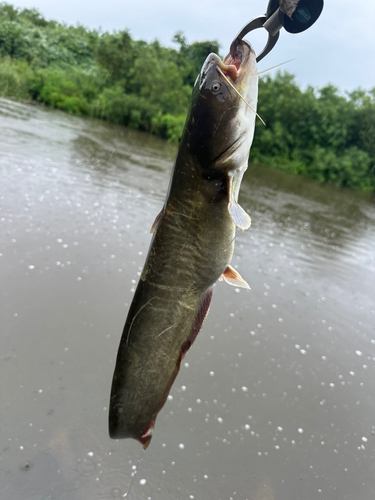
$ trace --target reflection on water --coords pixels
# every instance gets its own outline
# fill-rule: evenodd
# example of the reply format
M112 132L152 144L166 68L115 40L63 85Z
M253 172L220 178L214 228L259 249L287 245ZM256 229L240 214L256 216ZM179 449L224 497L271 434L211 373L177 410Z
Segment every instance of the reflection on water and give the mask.
M168 401L159 416L151 445L145 453L134 440L112 441L107 435L108 399L117 348L127 310L149 246L149 230L163 202L176 148L155 138L101 122L82 119L47 109L0 100L1 230L1 325L0 384L1 404L0 495L2 499L98 499L121 498L127 493L133 471L141 458L129 498L146 499L281 500L350 499L373 500L375 493L374 466L375 402L374 259L375 208L363 195L339 190L251 165L243 183L240 202L253 218L251 230L238 234L233 263L253 289L249 292L217 283L209 317L183 364Z

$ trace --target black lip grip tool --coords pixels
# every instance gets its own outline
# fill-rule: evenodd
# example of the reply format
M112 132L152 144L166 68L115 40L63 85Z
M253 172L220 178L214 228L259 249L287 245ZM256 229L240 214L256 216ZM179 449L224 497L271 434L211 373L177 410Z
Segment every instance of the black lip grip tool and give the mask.
M233 56L236 51L236 48L245 35L254 30L263 27L268 31L268 39L266 45L256 59L258 62L266 56L273 48L277 42L279 37L281 28L283 28L290 33L299 33L304 31L311 27L319 17L323 9L323 0L270 0L268 5L266 14L255 18L243 27L231 44L230 52Z

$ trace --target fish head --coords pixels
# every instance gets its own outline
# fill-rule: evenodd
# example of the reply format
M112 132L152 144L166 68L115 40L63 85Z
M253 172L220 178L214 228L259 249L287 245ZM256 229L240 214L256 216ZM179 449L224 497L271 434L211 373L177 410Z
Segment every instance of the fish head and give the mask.
M185 129L188 149L195 161L206 174L212 172L218 175L237 169L243 164L247 164L249 152L253 137L255 124L258 88L257 66L255 53L251 46L245 41L241 41L233 52L227 55L222 62L218 55L212 53L207 58L195 83L191 105Z

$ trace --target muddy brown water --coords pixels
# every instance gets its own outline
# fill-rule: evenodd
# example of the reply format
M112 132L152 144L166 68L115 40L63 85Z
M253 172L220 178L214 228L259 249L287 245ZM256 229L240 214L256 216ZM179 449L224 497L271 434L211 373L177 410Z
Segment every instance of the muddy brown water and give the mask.
M249 291L217 283L210 313L193 347L186 356L168 400L157 420L153 438L146 452L133 440L112 441L107 434L108 400L116 353L125 318L151 239L149 231L155 217L162 207L176 148L151 136L101 122L1 99L0 104L1 227L0 454L0 499L5 500L73 500L126 498L135 466L137 472L127 498L146 500L186 499L223 500L374 500L375 489L375 207L365 196L329 187L263 167L250 166L241 189L241 205L252 215L252 227L237 237L233 262L253 290Z

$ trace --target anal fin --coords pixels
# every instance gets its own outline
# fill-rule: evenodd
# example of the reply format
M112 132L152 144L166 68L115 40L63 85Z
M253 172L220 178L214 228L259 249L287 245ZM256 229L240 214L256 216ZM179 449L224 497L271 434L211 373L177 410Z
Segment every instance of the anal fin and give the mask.
M164 214L164 209L162 209L156 217L150 231L150 234L152 234L156 232L160 224Z
M211 287L207 292L202 301L201 305L199 309L192 328L187 340L182 347L182 359L186 353L193 343L199 332L202 326L204 320L208 314L213 292Z
M224 272L222 276L227 283L233 286L239 287L241 288L250 289L250 287L248 284L241 276L232 266L228 265Z

